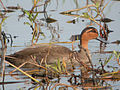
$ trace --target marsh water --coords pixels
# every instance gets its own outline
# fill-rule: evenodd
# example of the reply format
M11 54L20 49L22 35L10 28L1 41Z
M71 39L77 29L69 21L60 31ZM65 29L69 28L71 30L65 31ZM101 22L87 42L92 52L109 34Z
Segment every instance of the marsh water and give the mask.
M70 39L71 36L76 34L80 34L83 29L88 25L92 22L91 21L87 19L83 18L79 18L75 20L75 23L66 23L69 21L73 20L75 17L67 15L59 14L62 12L69 10L80 8L86 6L86 2L87 0L40 0L42 1L37 4L42 6L40 7L39 7L37 11L43 11L45 7L44 3L46 2L44 1L49 1L46 6L46 13L39 13L37 17L37 23L40 24L40 29L42 33L38 39L37 43L44 43L59 42L58 45L62 45L71 49L72 49L72 43L68 43L67 42L71 42ZM7 49L6 54L8 55L23 49L31 45L32 43L32 32L33 32L30 26L30 25L24 23L29 22L31 22L30 21L27 15L20 17L23 13L21 10L17 9L11 9L15 12L7 12L6 16L8 16L2 25L2 31L11 35L13 42L11 47L11 40L7 45ZM114 21L107 23L109 30L110 30L114 31L112 32L108 35L108 40L109 42L113 42L119 40L120 40L120 26L119 28L120 22L120 1L118 0L109 0L105 0L104 5L106 5L103 12L104 16L104 17L112 19ZM8 73L14 69L11 67L6 67L5 74L6 72L5 78L5 82L13 82L22 81L19 83L1 84L0 90L29 90L34 90L32 89L39 90L44 90L47 86L44 82L43 87L41 84L41 86L34 84L31 83L31 79L26 76L22 75L13 76ZM104 54L99 53L101 49L100 44L100 42L95 40L91 40L89 43L89 49L91 52L93 65L94 64L98 67L100 63L99 61L101 60L105 60L110 57L111 53L102 53ZM6 8L9 7L15 7L19 6L25 10L30 10L33 6L33 0L2 0L2 2ZM118 79L117 81L113 80L108 80L104 81L103 86L108 86L111 88L105 88L108 89L119 90L120 86L120 82ZM117 69L109 68L105 67L106 70L111 72L115 70L116 71L118 71L120 67L119 66L119 65L115 59L114 55L110 61L109 61L108 65L113 67L117 67ZM106 44L104 51L119 51L120 49L119 42L118 44L114 43L109 43L111 44ZM63 84L71 85L72 84L67 81L71 77L67 77L61 76L59 82ZM49 17L57 21L54 22L46 22L45 20L45 16ZM60 89L61 90L68 90L66 89L65 89L64 85L62 85L55 88L56 90ZM73 50L79 50L78 46L79 42L75 42L74 45L75 49ZM51 82L48 89L51 89L56 83ZM74 14L78 14L78 15L82 14L84 11L83 9L82 11L74 12ZM99 30L100 26L94 23L93 22L93 27L97 28ZM81 86L77 86L78 90L82 90L84 88ZM57 82L58 78L56 78L51 81ZM3 10L3 6L1 4L0 6L0 10ZM89 4L94 4L89 0L88 0ZM69 88L67 89L72 90L74 89L68 86ZM108 5L105 4L109 1ZM66 43L59 43L61 42L66 42ZM17 75L20 72L16 72ZM41 81L41 78L37 80ZM35 41L34 39L33 44ZM79 74L79 72L76 73Z

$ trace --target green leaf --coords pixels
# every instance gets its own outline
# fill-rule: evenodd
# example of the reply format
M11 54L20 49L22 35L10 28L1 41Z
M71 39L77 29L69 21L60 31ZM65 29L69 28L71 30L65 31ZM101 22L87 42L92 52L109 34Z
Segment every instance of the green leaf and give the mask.
M58 67L58 69L61 73L61 67L60 60L58 59L57 63Z
M62 68L63 72L65 72L65 68L63 64L62 63Z
M98 0L95 4L97 9L98 7L99 9L100 3Z
M113 52L117 59L118 56L118 53L114 50Z
M95 9L91 9L92 12L92 10L96 12L98 11Z
M118 55L120 58L120 53Z
M104 66L112 59L113 55L112 53L111 56L107 59L105 60L104 65Z
M35 34L33 32L32 43L35 39Z
M57 71L58 73L59 71L56 64L57 63L55 63L50 67L53 69Z
M56 63L55 63L51 65L47 65L47 67L49 67L58 72L59 74L59 71L57 67Z
M24 24L30 25L30 23L28 22L24 22Z
M28 15L28 19L32 22L32 13L28 12L30 11L24 10L24 12Z
M83 16L85 18L90 18L89 14L87 12L83 13L82 17Z
M50 67L53 69L57 71L58 72L60 71L55 67Z
M35 20L38 15L38 14L37 12L33 19L34 22Z
M2 25L7 18L7 17L3 18L2 19L2 20L0 24L0 34L1 32Z
M25 10L24 11L26 15L27 13L28 17L30 15L29 11Z

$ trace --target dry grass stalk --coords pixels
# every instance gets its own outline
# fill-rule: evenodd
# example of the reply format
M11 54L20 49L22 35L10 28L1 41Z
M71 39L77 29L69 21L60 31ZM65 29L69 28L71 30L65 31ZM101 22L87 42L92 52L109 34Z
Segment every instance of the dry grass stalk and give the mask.
M68 13L72 12L79 11L83 9L85 9L89 7L95 7L97 5L92 4L94 5L88 5L78 9L74 9L62 12L60 13Z
M39 83L39 81L28 74L14 65L7 61L4 62L10 65L20 71L20 72L24 74L36 82Z

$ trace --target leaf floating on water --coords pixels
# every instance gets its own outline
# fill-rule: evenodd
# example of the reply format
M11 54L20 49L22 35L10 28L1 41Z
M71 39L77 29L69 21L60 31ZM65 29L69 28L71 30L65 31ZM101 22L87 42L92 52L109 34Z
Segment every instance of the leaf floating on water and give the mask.
M52 18L49 17L45 19L43 18L40 20L46 21L48 23L53 23L57 21L58 20L56 20Z
M72 21L67 21L67 23L71 23L75 24L75 20L70 20Z
M64 15L65 14L71 14L71 12L63 12L59 13Z
M58 21L52 18L48 17L46 20L47 23L52 23Z
M6 8L11 9L16 9L14 10L22 9L18 6L9 6Z
M80 17L81 16L77 14L67 13L63 13L65 14L60 13L60 14L68 16L76 17Z
M116 40L116 41L110 43L116 44L120 44L120 40Z
M99 20L95 20L98 21L105 22L106 23L114 21L114 20L107 18L102 18Z
M0 12L6 12L9 13L14 12L16 11L10 10L0 10Z

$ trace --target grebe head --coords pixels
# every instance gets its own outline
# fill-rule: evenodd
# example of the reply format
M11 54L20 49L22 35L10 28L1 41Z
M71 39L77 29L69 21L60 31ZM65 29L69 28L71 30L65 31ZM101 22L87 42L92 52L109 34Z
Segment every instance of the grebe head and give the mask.
M81 32L80 39L80 43L81 47L86 48L84 49L88 49L88 42L93 39L97 39L98 35L99 37L97 29L93 27L88 27L86 28Z

